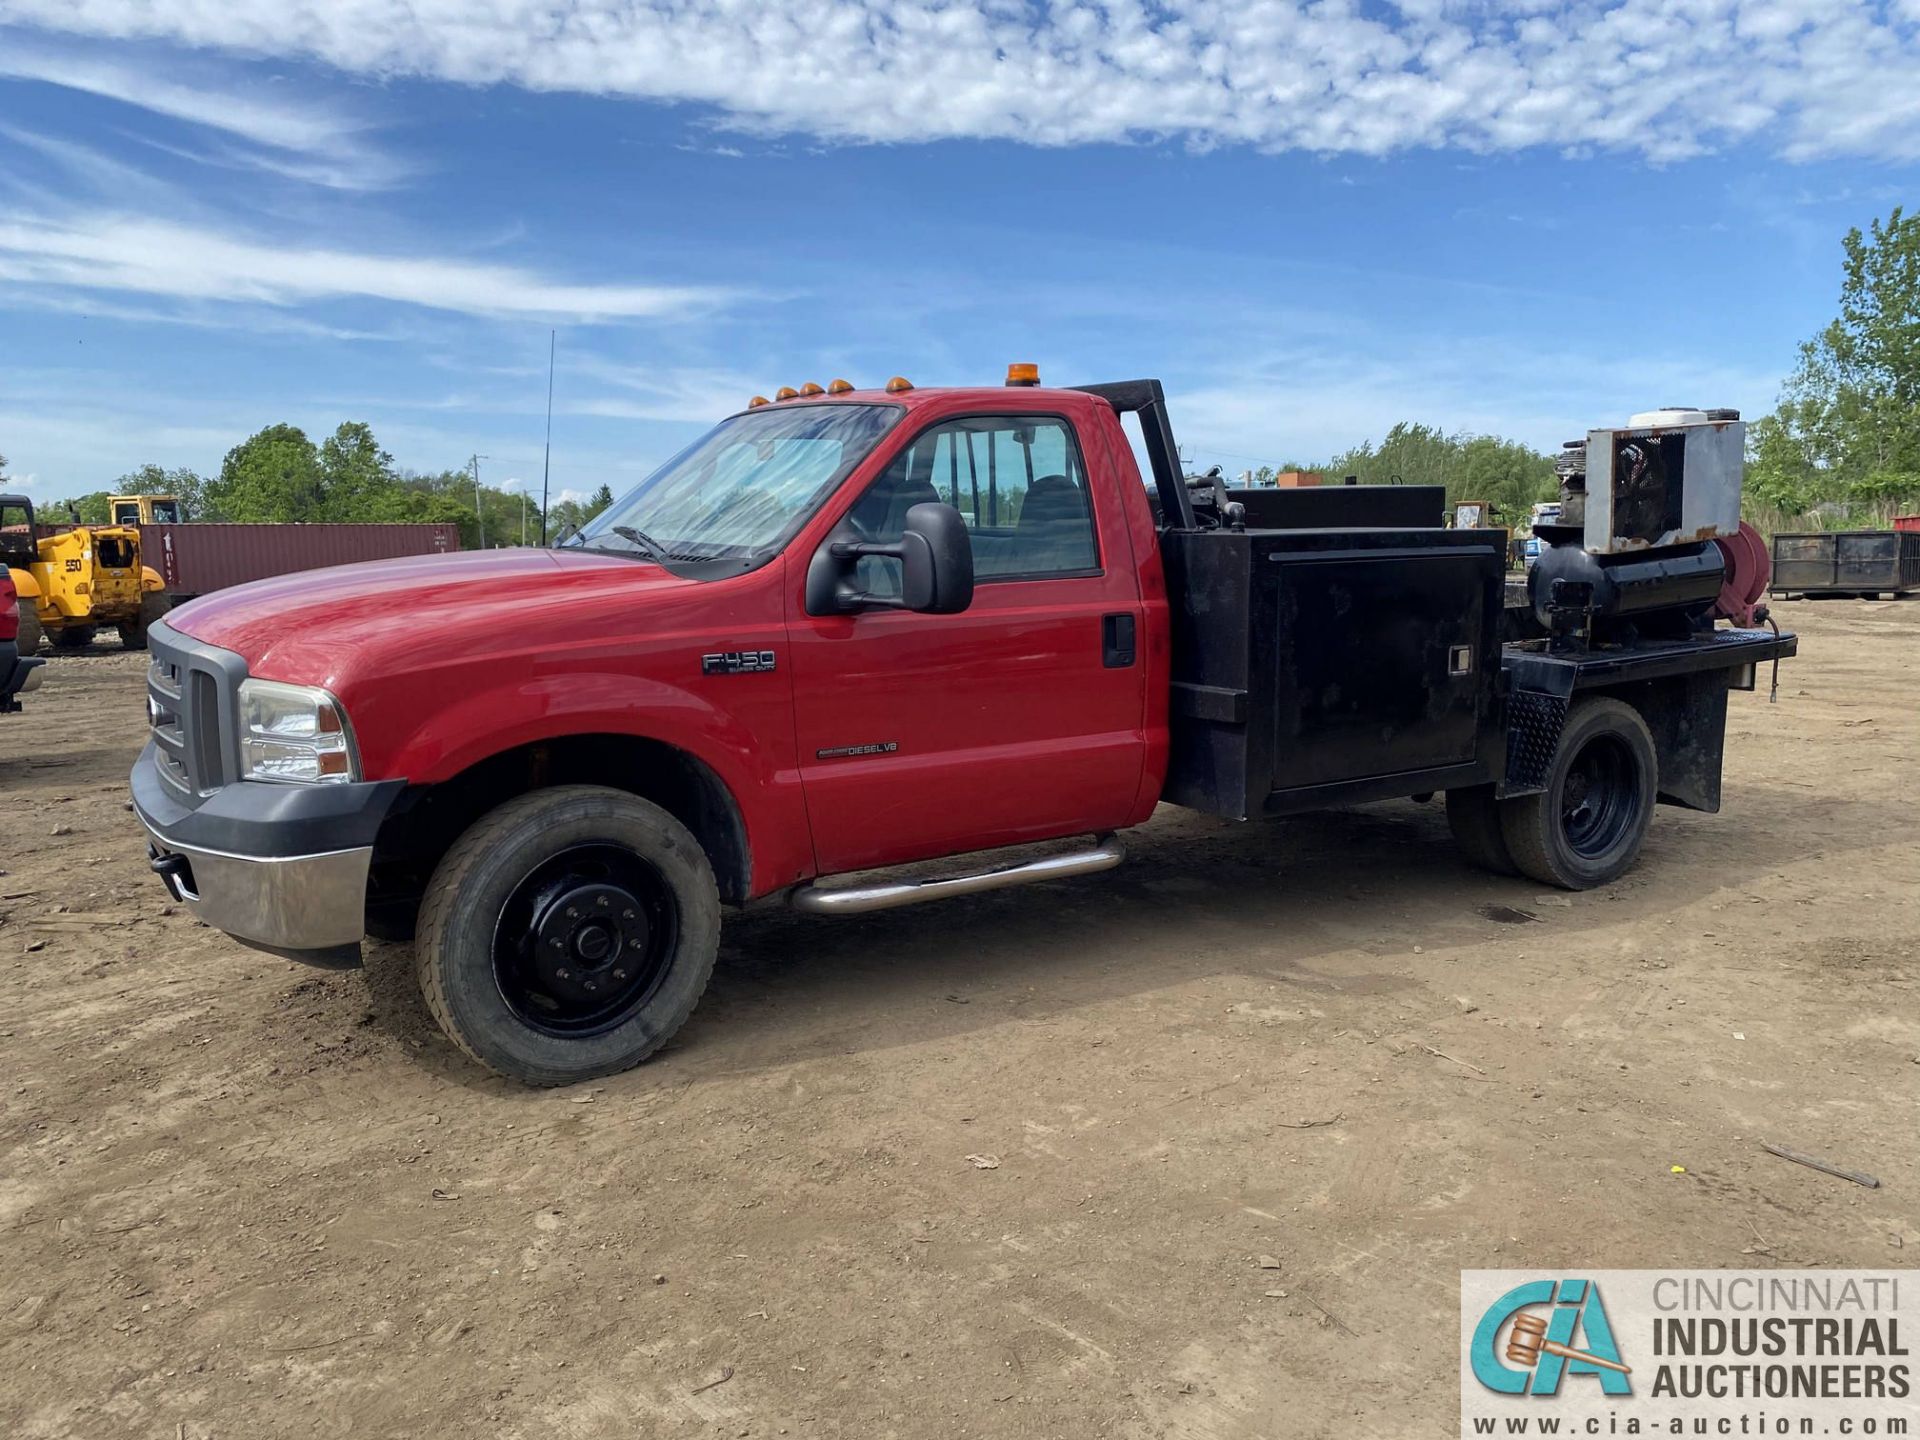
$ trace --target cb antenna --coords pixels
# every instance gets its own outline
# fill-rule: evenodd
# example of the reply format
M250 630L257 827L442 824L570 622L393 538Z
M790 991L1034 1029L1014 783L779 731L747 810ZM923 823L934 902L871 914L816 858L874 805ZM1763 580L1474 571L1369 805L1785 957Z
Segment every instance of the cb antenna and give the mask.
M550 472L551 436L554 381L554 364L557 342L557 330L550 330L549 388L547 401L545 446L543 457L543 478L540 526L540 544L544 548L547 538L548 492Z

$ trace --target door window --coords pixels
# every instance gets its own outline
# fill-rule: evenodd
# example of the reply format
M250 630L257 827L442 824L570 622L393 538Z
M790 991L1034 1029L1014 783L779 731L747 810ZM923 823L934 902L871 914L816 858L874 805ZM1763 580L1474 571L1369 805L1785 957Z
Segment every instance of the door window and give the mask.
M854 506L849 518L865 539L887 544L902 537L906 512L918 503L947 503L959 511L970 530L976 582L1085 576L1099 572L1098 550L1086 475L1072 431L1065 421L1050 416L969 417L945 422L920 434ZM860 563L859 587L876 594L899 594L899 561L871 556Z

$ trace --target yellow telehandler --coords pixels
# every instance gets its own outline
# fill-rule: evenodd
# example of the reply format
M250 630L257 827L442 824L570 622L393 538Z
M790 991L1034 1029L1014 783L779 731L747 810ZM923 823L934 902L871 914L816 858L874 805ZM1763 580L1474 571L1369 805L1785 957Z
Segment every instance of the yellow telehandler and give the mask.
M145 649L147 625L167 612L168 600L160 574L142 564L139 528L128 525L75 525L42 535L31 500L22 495L0 495L0 562L7 566L19 595L21 654L32 654L43 631L56 650L80 650L90 645L99 625L114 625L126 649Z

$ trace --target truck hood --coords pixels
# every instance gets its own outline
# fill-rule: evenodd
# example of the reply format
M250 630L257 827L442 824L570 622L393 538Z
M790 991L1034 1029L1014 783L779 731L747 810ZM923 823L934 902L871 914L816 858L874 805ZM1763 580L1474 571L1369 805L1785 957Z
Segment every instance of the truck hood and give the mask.
M167 625L197 639L241 654L254 675L328 687L338 693L356 674L414 664L422 667L483 653L523 649L544 623L563 628L571 617L574 635L612 614L631 622L634 607L699 585L651 563L601 553L521 548L420 556L358 563L300 572L225 589L192 602L167 616ZM537 614L545 601L552 619L543 623Z

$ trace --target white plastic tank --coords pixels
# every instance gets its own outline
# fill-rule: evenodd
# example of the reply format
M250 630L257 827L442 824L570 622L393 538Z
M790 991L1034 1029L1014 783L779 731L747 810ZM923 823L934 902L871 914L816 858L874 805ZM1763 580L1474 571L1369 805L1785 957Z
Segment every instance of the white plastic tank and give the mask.
M1704 424L1708 422L1709 416L1705 410L1682 407L1671 407L1633 414L1629 419L1627 428L1633 429Z

